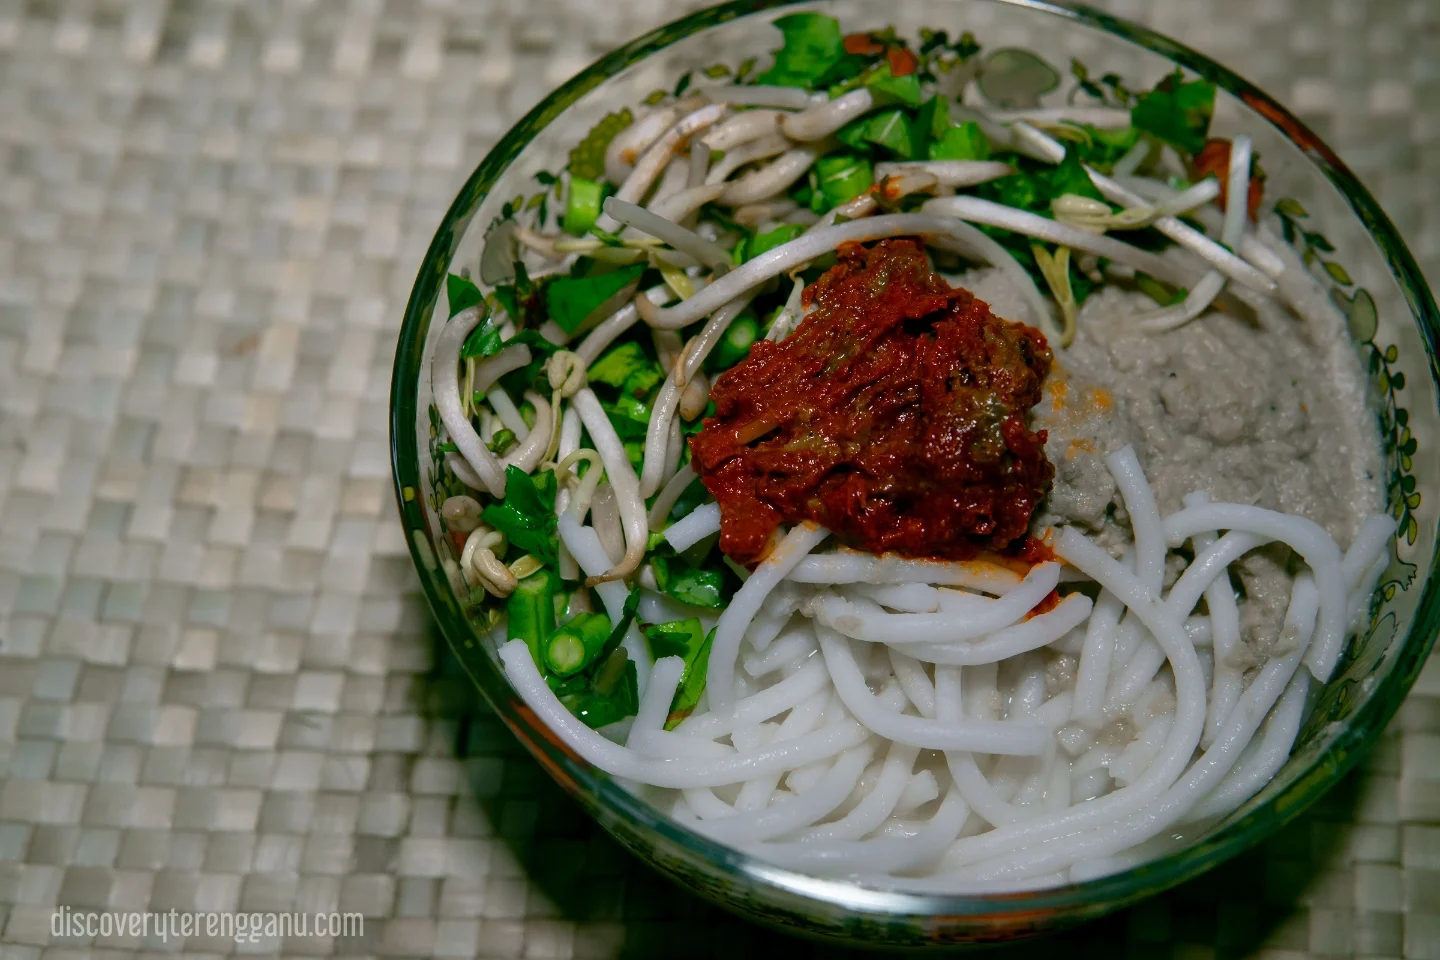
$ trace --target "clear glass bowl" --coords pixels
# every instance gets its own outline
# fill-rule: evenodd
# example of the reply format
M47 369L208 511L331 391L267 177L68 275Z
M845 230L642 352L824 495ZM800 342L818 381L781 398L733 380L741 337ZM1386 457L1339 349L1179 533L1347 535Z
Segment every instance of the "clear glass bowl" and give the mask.
M1440 592L1434 583L1435 506L1440 500L1440 470L1432 453L1440 423L1434 379L1440 318L1415 263L1386 215L1340 160L1292 115L1253 85L1178 43L1136 25L1084 9L1068 9L1035 0L918 0L806 2L743 0L699 12L637 39L571 79L511 129L472 174L447 213L420 269L400 333L390 398L392 454L398 500L411 551L434 614L459 659L494 709L552 776L623 845L677 882L750 919L800 933L857 943L912 946L1016 939L1098 917L1186 880L1257 843L1300 813L1345 774L1393 716L1425 660L1440 620ZM652 89L671 89L682 74L720 61L733 66L754 55L763 58L779 44L773 18L800 9L837 15L848 31L893 25L912 39L922 26L972 32L986 50L1024 47L1064 73L1074 57L1095 77L1112 71L1142 90L1178 65L1218 85L1215 134L1250 133L1268 174L1262 221L1294 245L1342 313L1372 380L1375 407L1383 436L1389 500L1401 527L1368 629L1324 689L1287 765L1266 789L1190 846L1127 872L1058 889L1006 895L950 897L883 892L780 870L690 832L563 749L507 685L493 648L466 616L443 566L455 551L437 524L435 484L442 467L433 453L428 356L448 312L443 283L448 271L478 264L486 230L495 218L546 189L533 175L564 167L570 147L607 111L640 102ZM1063 97L1070 77L1046 101Z

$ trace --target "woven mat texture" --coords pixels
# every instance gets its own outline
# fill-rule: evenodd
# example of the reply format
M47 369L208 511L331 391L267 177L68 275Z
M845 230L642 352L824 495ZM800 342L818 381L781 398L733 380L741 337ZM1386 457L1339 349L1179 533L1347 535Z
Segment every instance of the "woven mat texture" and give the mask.
M130 957L178 949L135 939L59 944L48 936L51 909L363 911L363 938L236 944L192 938L185 952L527 958L840 956L736 922L655 877L585 820L481 705L430 625L396 520L387 465L386 405L394 334L421 256L457 187L504 130L547 91L610 47L695 5L647 0L0 0L0 957ZM1027 955L1162 957L1440 957L1440 669L1431 666L1368 764L1280 837L1211 876ZM1440 4L1432 0L1117 0L1107 5L1213 55L1294 106L1358 171L1399 224L1433 281L1440 276Z

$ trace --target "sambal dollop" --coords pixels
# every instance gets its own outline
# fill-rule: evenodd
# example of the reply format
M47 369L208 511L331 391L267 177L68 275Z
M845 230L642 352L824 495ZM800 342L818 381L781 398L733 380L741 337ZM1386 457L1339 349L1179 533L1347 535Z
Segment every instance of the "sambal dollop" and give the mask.
M722 510L721 549L742 564L761 560L779 524L811 520L828 527L842 542L874 552L957 559L1024 546L1032 514L1049 490L1054 471L1044 452L1045 432L1030 430L1026 414L1038 401L1053 358L1043 335L1032 327L995 316L986 303L937 275L919 241L906 238L840 247L837 263L804 291L802 303L810 311L794 332L781 342L759 341L746 359L717 378L711 391L716 411L690 441L694 468Z

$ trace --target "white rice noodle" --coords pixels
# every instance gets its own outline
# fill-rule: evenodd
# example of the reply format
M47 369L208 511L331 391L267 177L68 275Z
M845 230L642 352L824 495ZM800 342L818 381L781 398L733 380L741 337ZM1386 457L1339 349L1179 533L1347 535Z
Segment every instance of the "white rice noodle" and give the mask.
M645 503L640 494L638 479L615 430L592 390L586 386L575 394L572 400L604 464L607 477L614 489L624 531L626 550L621 562L600 576L604 581L622 578L638 568L647 546L648 538Z
M1102 590L1091 613L1077 671L1072 710L1072 718L1088 728L1098 728L1104 721L1103 710L1107 684L1110 678L1117 631L1124 606L1110 591Z
M735 668L742 638L766 598L800 560L830 535L828 529L806 521L794 526L776 548L758 566L736 593L720 618L711 645L706 680L706 690L712 710L718 714L727 714L734 709L734 689Z
M874 750L867 744L846 750L812 788L799 794L780 799L761 810L704 821L697 830L718 841L733 844L752 843L776 838L810 826L834 812L854 789Z
M766 676L778 670L792 668L818 649L812 628L804 627L782 632L767 648L764 653L753 657L747 657L743 663L746 673L753 677L761 677Z
M1128 512L1135 539L1135 573L1142 583L1154 594L1158 595L1164 579L1167 547L1164 538L1157 502L1132 446L1128 445L1107 457L1106 463L1115 480Z
M867 88L859 88L834 99L804 109L800 112L784 116L780 122L782 132L793 140L804 142L820 140L830 135L875 106L874 94Z
M718 201L730 206L742 206L757 203L779 194L800 179L810 168L819 156L818 150L810 147L798 147L786 151L768 164L746 173L734 181L729 181L726 189Z
M829 691L831 684L824 663L818 660L811 660L780 681L734 702L732 711L726 713L712 712L691 716L676 729L684 736L709 740L728 735L747 726L761 723L798 706L819 693Z
M721 786L768 773L789 770L835 756L868 740L870 732L851 720L842 720L801 737L749 751L737 751L721 759L697 759L653 760L612 742L584 725L564 707L542 678L523 640L513 640L501 646L499 653L508 678L526 704L565 745L590 764L614 776L654 786L680 788Z
M777 132L754 139L741 145L727 149L722 158L711 167L706 176L705 184L710 185L718 185L727 181L732 173L746 165L761 160L780 155L790 148L791 142Z
M1000 596L1007 594L1022 582L1021 576L1008 568L986 561L951 561L908 559L892 553L876 555L841 547L834 552L809 555L792 570L787 579L796 583L829 585L855 583L884 584L920 583L964 588Z
M772 744L791 739L811 732L819 727L824 718L825 710L833 695L827 687L790 709L783 720L770 736L767 742ZM749 780L742 784L735 802L735 809L742 811L760 809L771 802L783 773L774 772Z
M1240 760L1221 782L1183 817L1183 821L1201 821L1229 813L1267 784L1287 761L1305 714L1306 697L1310 680L1309 672L1296 670L1284 694L1266 720L1263 733L1245 751Z
M923 662L954 665L975 665L999 661L1047 646L1087 620L1091 613L1092 601L1082 594L1072 594L1061 601L1054 609L997 631L985 639L971 642L905 644L906 653Z
M664 532L665 540L678 552L683 552L707 537L720 533L721 512L718 504L711 502L697 507L685 517L671 525Z
M836 690L847 709L865 726L886 739L924 749L962 750L1011 755L1035 755L1043 751L1051 736L1049 730L1040 724L999 721L958 720L949 722L903 715L885 708L870 693L847 638L825 627L818 627L817 632L825 662Z
M620 185L615 194L615 198L633 203L640 203L669 163L681 143L720 120L729 109L725 104L708 104L685 115L675 122L640 156L633 169ZM596 226L602 230L613 231L619 227L618 221L603 212L596 222Z
M955 643L989 635L1012 625L1043 600L1058 584L1060 564L1048 562L1035 565L1022 582L999 599L989 600L976 599L979 606L974 615L960 621L947 613L923 614L899 614L887 613L868 600L829 594L819 596L812 602L811 613L818 623L860 640L895 645Z
M890 747L874 785L866 796L841 819L806 831L802 838L807 842L838 841L855 841L879 829L895 810L910 783L911 773L919 752L917 748L895 742Z
M877 181L892 176L896 177L917 173L925 173L935 177L938 185L948 187L966 187L973 186L1012 174L1015 170L1010 165L996 161L950 160L883 162L875 165L874 176Z
M969 813L968 808L956 791L950 790L931 819L904 837L883 836L866 840L804 840L796 842L758 844L746 847L747 851L764 860L787 868L826 876L849 877L862 872L871 871L883 874L916 869L934 860L958 835Z
M730 263L729 254L715 243L676 223L643 208L615 197L609 197L604 202L605 213L617 221L662 240L674 248L713 270L727 270Z
M854 584L849 589L854 594L866 598L891 610L904 613L932 613L940 610L940 593L936 588L922 584L904 584L888 585Z
M1113 855L1168 828L1183 816L1230 771L1261 722L1294 676L1306 649L1309 633L1308 623L1313 623L1317 601L1315 583L1304 573L1296 580L1284 630L1296 641L1290 655L1270 662L1245 691L1217 741L1191 768L1184 777L1155 802L1117 822L1051 843L1037 840L1021 855L993 859L956 874L957 878L985 881L1005 877L1021 877L1065 868L1079 860Z
M1207 504L1186 508L1166 518L1164 525L1167 541L1176 546L1196 533L1219 529L1249 532L1286 543L1309 564L1320 593L1320 613L1314 641L1306 658L1306 665L1322 684L1328 679L1343 649L1348 619L1348 605L1340 551L1328 533L1316 523L1305 518L1242 504Z

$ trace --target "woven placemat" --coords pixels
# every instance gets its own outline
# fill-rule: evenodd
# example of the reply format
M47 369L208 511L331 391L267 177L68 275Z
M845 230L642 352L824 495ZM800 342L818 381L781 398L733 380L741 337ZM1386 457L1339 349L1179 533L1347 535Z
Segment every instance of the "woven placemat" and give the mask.
M696 6L655 0L268 0L0 0L0 926L3 960L173 953L181 945L138 937L62 942L50 937L51 910L362 911L364 937L237 944L217 937L189 939L185 952L563 958L839 955L740 924L661 880L620 850L567 801L479 702L429 623L396 521L387 466L386 405L394 333L421 255L458 185L509 124L553 86L620 41ZM1432 665L1366 767L1263 848L1185 887L1064 939L1076 956L1440 957L1440 670ZM1210 53L1290 103L1352 163L1399 223L1432 278L1440 273L1440 6L1432 0L1118 0L1108 5Z

